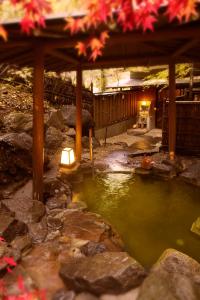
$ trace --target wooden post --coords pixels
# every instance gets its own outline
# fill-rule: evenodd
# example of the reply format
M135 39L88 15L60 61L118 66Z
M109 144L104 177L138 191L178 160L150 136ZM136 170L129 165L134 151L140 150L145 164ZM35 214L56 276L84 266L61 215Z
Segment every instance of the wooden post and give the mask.
M77 74L76 79L77 77L76 90L76 158L79 163L81 161L82 147L82 70L80 66L79 66L77 70Z
M89 142L90 156L90 160L93 161L93 139L92 130L94 129L90 128L89 131Z
M175 65L176 64L172 63L170 64L169 65L169 100L168 115L169 133L169 137L168 141L169 145L169 152L170 160L174 160L175 156L176 140L176 88L175 69Z
M44 94L44 52L42 46L36 46L34 51L35 59L34 63L33 86L33 199L36 200L43 201L43 176L44 154L44 108L43 104Z

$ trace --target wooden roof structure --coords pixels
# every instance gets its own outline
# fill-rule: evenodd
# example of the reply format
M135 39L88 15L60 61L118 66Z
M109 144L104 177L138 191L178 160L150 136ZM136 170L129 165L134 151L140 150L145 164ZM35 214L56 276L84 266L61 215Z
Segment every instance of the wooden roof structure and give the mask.
M18 21L3 23L9 34L9 42L0 41L0 63L14 64L20 67L28 66L33 68L34 72L33 81L33 199L43 201L43 195L44 138L44 109L43 105L44 93L44 69L58 72L76 70L77 74L76 101L76 159L81 162L82 142L82 70L87 69L93 69L117 67L169 64L169 116L168 120L169 134L169 157L173 160L175 155L176 141L176 92L175 63L196 62L200 61L200 19L184 24L173 23L169 24L164 18L160 20L154 32L150 32L144 33L139 30L125 33L121 33L119 29L113 30L104 50L103 55L94 62L88 61L88 58L79 57L74 47L78 41L88 39L90 33L86 33L73 36L63 31L64 23L63 15L47 19L47 28L33 31L33 35L29 36L21 33Z
M47 19L47 25L45 29L37 29L33 31L33 35L28 36L21 33L19 23L16 21L4 24L9 34L9 40L7 43L0 41L0 63L6 62L11 64L15 64L20 67L25 66L33 66L33 61L32 48L39 43L43 45L45 50L45 69L58 72L65 71L76 70L79 63L83 69L93 69L132 66L144 66L167 64L172 61L176 63L196 62L200 62L200 19L183 24L179 24L178 22L168 23L166 19L162 17L156 27L154 32L143 32L139 30L125 33L123 33L119 30L115 30L110 34L110 38L107 42L102 57L98 58L95 62L89 61L87 57L78 56L77 51L74 47L78 41L88 39L88 34L84 33L71 36L70 33L63 30L65 23L63 16L55 16Z

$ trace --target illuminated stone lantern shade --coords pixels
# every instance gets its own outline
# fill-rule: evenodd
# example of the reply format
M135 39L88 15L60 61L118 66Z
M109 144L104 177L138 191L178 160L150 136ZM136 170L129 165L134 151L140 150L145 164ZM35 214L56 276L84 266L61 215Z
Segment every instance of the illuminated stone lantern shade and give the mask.
M61 159L60 165L63 167L69 168L75 165L75 157L74 150L71 148L67 147L62 150Z

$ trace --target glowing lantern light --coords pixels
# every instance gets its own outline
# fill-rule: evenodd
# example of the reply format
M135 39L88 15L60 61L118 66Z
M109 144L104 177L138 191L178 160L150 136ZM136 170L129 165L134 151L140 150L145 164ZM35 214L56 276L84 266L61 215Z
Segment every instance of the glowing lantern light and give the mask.
M147 106L147 101L142 101L142 106Z
M62 150L61 159L61 166L66 167L70 167L74 165L75 163L75 157L74 150L71 148L65 148Z

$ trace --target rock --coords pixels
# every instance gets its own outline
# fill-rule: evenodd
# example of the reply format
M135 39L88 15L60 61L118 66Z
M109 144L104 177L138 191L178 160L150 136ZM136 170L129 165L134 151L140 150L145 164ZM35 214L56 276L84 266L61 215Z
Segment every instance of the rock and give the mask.
M10 133L4 135L0 137L0 178L1 184L7 184L13 181L19 181L26 176L30 176L32 172L32 138L25 133Z
M67 136L69 136L75 138L76 134L76 130L73 128L69 128L69 130L67 132Z
M76 106L70 105L66 105L68 106L63 106L63 108L61 110L64 120L65 125L69 126L67 127L71 127L75 128L76 126ZM90 128L94 127L94 122L90 113L86 109L82 109L82 130L83 136L86 135L88 136L89 127Z
M31 238L33 244L34 243L42 243L45 239L48 233L48 230L46 222L46 218L43 218L41 222L37 223L28 224L29 234Z
M91 294L87 293L80 293L80 294L76 296L75 300L98 300L98 298Z
M59 290L64 288L64 285L58 274L60 265L57 259L58 253L59 253L58 244L51 241L51 242L39 244L35 245L31 252L26 256L22 258L21 264L37 285L38 289L45 290L47 295L46 294L46 299L52 299L54 294Z
M21 112L12 112L9 114L4 116L4 121L3 119L4 124L4 128L5 127L7 131L18 132L25 132L30 134L32 133L33 119L32 115L30 114L25 113Z
M3 280L6 287L6 293L7 297L9 296L11 297L12 295L14 300L15 299L14 296L18 296L23 293L22 292L19 288L18 281L19 276L23 278L23 283L26 290L28 292L34 291L37 287L35 283L26 271L21 265L17 265L12 272L13 273L7 273L6 276L4 276ZM32 298L31 295L30 298Z
M192 224L191 231L196 234L200 236L200 217L198 217L196 221Z
M75 295L74 291L68 291L64 289L60 289L62 290L57 291L54 295L52 300L75 300L76 295Z
M63 209L67 207L67 204L71 202L71 198L68 194L68 197L66 194L62 194L62 195L50 198L49 197L46 203L47 208L50 210L58 208L63 208Z
M54 127L49 127L46 132L45 139L45 145L47 149L52 150L58 149L61 145L63 141L63 136L61 132L57 129Z
M108 169L109 169L109 164L104 161L106 160L100 160L96 161L95 159L94 163L95 169L98 169L100 171L104 171Z
M16 238L16 236L18 236L26 234L28 230L26 225L22 222L19 221L15 219L14 214L1 204L0 211L0 236L4 238L7 242L10 242Z
M62 144L62 148L70 147L73 148L75 147L75 139L72 137L67 135L67 132L64 138L64 142Z
M53 197L58 198L59 196L64 194L71 197L72 193L71 189L71 185L68 183L62 181L54 176L52 177L46 177L44 180L44 196L45 200L51 197Z
M82 161L80 166L81 174L82 172L85 176L90 175L92 175L92 172L94 172L93 168L94 169L93 165L91 161L87 162L89 161L84 162L86 161Z
M139 288L136 288L124 294L118 295L104 295L100 297L100 300L137 300L137 297L139 292Z
M63 219L64 226L63 224L62 234L69 237L79 239L96 242L98 243L100 242L106 246L108 251L122 251L123 244L118 234L113 230L109 224L104 222L102 218L94 213L70 210L66 210Z
M49 127L53 127L59 130L64 130L65 128L65 126L63 116L60 110L56 110L56 111L51 112L50 116L47 122L47 126Z
M18 236L11 242L11 246L15 249L17 249L21 252L23 252L31 249L32 248L32 244L31 239L28 234L23 236Z
M182 172L186 169L186 163L185 165L184 160L179 159L181 158L177 158L174 160L172 160L166 159L161 162L166 165L173 166L175 169L177 174L181 173Z
M86 257L78 259L73 259L67 263L62 264L60 271L60 275L67 287L69 287L79 292L83 291L87 291L96 295L108 293L118 294L126 291L133 287L137 286L141 284L146 274L142 266L136 261L129 256L124 252L104 252L91 257Z
M89 144L89 138L87 136L83 136L82 139L82 147L88 149L89 149L90 145ZM94 149L101 146L99 141L94 137L92 139L93 150Z
M180 178L184 180L186 182L196 186L200 187L200 161L196 161L189 166L188 166L187 170L180 174Z
M173 249L167 249L162 255L158 261L153 267L151 271L149 276L145 279L141 287L137 300L178 300L196 300L200 299L200 264L193 259L186 255L180 252Z
M105 245L104 244L91 241L90 240L87 244L83 245L80 249L82 253L86 256L93 256L97 254L105 252L107 249Z
M45 241L46 242L54 240L57 238L61 237L59 236L61 235L59 230L55 230L57 231L52 231L47 234Z
M176 171L174 167L174 166L163 164L155 163L153 166L152 170L152 174L157 177L164 179L170 179L176 176Z
M45 213L45 207L43 203L39 201L35 200L30 199L32 198L26 197L22 197L24 198L20 198L6 199L2 201L5 206L11 211L15 213L15 217L20 221L28 224L29 223L35 223L39 222L44 215Z
M58 218L53 217L49 216L47 218L47 224L48 228L49 228L54 231L57 230L61 229L63 225L62 221Z
M133 152L128 154L129 157L132 158L140 156L145 156L143 155L150 156L151 156L155 154L159 153L160 149L159 151L159 148L156 148L152 149L152 150L147 148L147 150L137 150ZM133 148L134 143L132 146Z
M11 247L5 242L0 242L0 261L1 259L0 268L0 278L6 274L8 266L10 269L13 268L13 265L10 265L8 261L3 259L6 258L12 258L16 264L18 264L17 263L21 257L20 251Z
M87 210L87 204L84 202L80 200L78 201L69 203L67 207L69 209L76 209L84 211Z
M45 208L44 204L40 201L34 200L32 200L32 206L29 208L28 213L29 215L30 213L30 219L32 223L36 222L36 223L40 221L43 216L44 216L46 211Z
M150 175L152 173L150 169L145 169L140 167L136 167L135 169L135 173L141 175Z
M128 144L125 142L115 142L114 145L119 146L120 146L124 149L128 148Z

